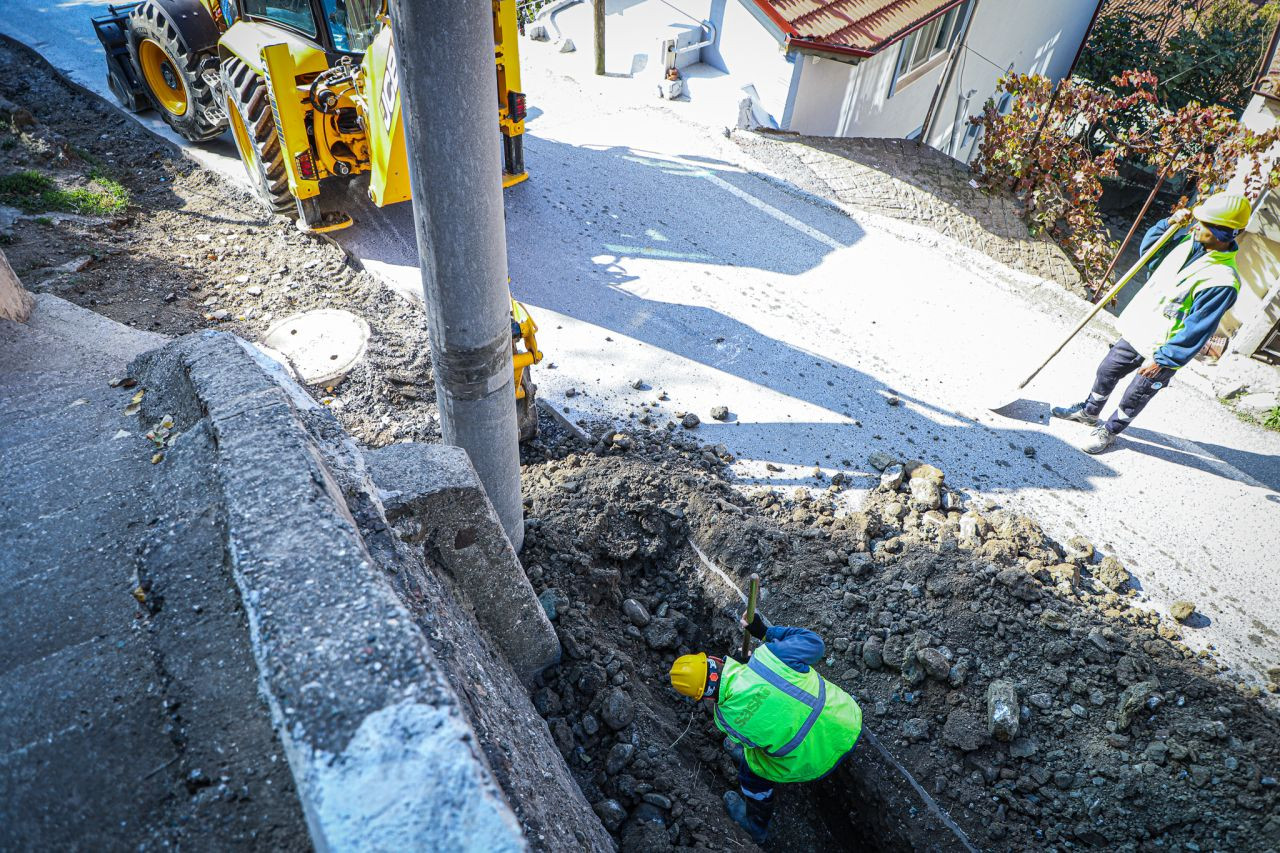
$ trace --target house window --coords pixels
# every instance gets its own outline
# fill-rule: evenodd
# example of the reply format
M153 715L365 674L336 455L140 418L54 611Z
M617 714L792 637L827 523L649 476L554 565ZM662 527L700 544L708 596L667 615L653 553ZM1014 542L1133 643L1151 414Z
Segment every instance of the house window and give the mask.
M901 45L897 64L889 92L891 98L899 87L912 81L930 62L951 49L963 28L963 24L972 4L972 0L967 0L925 24L904 38Z

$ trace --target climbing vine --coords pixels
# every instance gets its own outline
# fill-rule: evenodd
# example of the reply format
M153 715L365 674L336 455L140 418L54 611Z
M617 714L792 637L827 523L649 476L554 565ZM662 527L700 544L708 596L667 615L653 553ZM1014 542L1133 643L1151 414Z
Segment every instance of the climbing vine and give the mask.
M1080 78L1065 80L1056 87L1043 76L1019 74L1002 77L995 95L971 121L984 131L974 167L984 184L1012 192L1021 202L1031 232L1048 234L1060 244L1088 280L1100 280L1117 248L1110 238L1097 208L1105 177L1115 177L1120 160L1145 166L1168 176L1183 175L1188 192L1223 187L1243 164L1247 192L1254 200L1265 188L1280 186L1280 160L1268 162L1264 155L1280 141L1280 127L1260 134L1242 126L1226 108L1192 103L1173 111L1160 107L1156 95L1158 80L1149 72L1128 71L1113 78L1111 87L1102 88Z

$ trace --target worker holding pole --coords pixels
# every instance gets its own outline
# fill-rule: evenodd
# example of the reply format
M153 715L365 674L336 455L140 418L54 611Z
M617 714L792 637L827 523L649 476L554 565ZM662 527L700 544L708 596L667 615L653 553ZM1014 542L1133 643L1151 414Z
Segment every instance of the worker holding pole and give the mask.
M1209 197L1190 211L1183 210L1157 223L1145 236L1140 249L1144 254L1172 228L1176 231L1149 263L1150 278L1121 315L1117 325L1122 336L1099 365L1091 392L1084 402L1050 409L1053 416L1094 427L1081 449L1093 455L1112 447L1116 438L1160 390L1168 385L1177 370L1191 361L1213 335L1224 314L1235 302L1242 285L1236 263L1237 235L1248 225L1252 207L1245 196L1220 192ZM1099 420L1102 410L1119 380L1137 370L1115 411L1104 423ZM1186 232L1181 231L1194 216L1196 224Z
M861 732L862 710L848 694L812 669L826 650L820 635L803 628L779 626L766 627L761 617L753 612L750 622L745 613L739 623L753 637L764 642L744 664L729 657L710 657L704 653L680 656L670 669L670 680L676 691L697 701L706 699L713 704L715 723L727 736L726 741L737 760L740 792L727 791L723 798L730 816L758 843L764 842L774 809L775 784L805 782L826 777L850 754Z

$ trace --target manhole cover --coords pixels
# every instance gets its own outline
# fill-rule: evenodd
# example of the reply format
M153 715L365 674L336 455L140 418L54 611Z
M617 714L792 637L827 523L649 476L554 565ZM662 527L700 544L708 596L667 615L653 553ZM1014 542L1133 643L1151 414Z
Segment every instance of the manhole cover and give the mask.
M305 384L323 384L344 376L364 354L370 334L369 326L364 320L352 313L340 310L326 309L306 312L288 317L272 326L262 340L262 344L286 356L296 372L299 380Z

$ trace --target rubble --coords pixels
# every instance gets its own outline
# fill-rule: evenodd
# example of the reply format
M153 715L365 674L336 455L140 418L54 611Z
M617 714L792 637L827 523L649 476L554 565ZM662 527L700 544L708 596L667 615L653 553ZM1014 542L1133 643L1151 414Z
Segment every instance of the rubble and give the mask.
M994 680L989 684L987 692L987 730L989 735L1000 741L1009 742L1017 736L1019 729L1019 707L1016 689L1010 682L1003 680Z
M813 627L828 643L822 673L851 692L862 707L864 730L875 731L983 849L1038 850L1090 844L1107 849L1170 849L1193 838L1205 850L1280 845L1280 823L1267 820L1280 801L1255 768L1280 750L1280 725L1274 712L1203 666L1178 640L1161 636L1162 621L1121 594L1130 579L1119 561L1081 540L1058 545L1033 520L994 506L973 506L934 466L873 455L871 469L902 465L902 480L879 483L856 513L839 508L835 495L801 490L740 493L702 447L660 428L637 431L627 452L559 436L526 450L525 491L533 531L522 557L537 589L556 587L573 601L557 621L567 660L543 675L546 700L539 705L580 785L625 850L631 844L722 849L728 839L745 838L727 824L719 795L735 786L735 769L708 717L668 688L666 668L681 653L731 654L740 642L740 600L683 544L690 535L713 560L739 578L758 571L766 594L761 609L773 623ZM779 843L800 843L831 826L861 826L852 778L837 774L819 797L812 786L784 787ZM610 726L621 693L631 698L635 717L621 730Z

